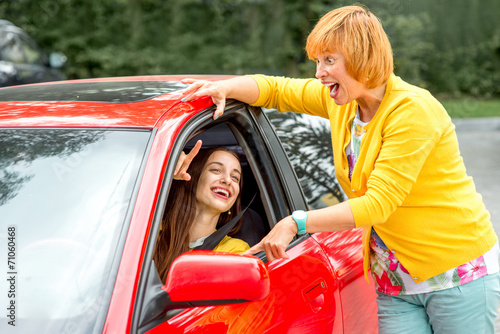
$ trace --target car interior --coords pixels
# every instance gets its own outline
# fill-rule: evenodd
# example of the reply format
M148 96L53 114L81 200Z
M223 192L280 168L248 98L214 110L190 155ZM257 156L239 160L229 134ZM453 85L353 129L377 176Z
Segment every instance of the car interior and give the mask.
M262 202L258 195L259 189L245 153L233 134L227 123L221 123L200 133L189 140L185 147L184 151L188 152L198 140L202 140L203 144L202 149L213 147L223 146L231 150L237 154L240 160L243 171L242 208L248 207L243 217L243 222L239 231L233 237L241 239L245 241L251 246L256 244L270 231L270 225L267 220ZM249 206L248 205L256 194L255 198Z
M255 162L257 160L255 152L247 146L245 151L243 146L248 145L248 141L243 139L243 134L238 130L239 126L234 122L229 121L207 126L197 130L194 136L190 136L188 141L184 144L183 151L186 153L190 151L198 140L203 140L202 149L221 146L231 150L237 154L240 159L243 175L243 186L241 194L241 207L247 209L243 217L243 221L239 230L236 234L232 235L232 237L241 239L248 243L250 247L258 243L261 239L267 235L271 228L269 217L274 217L273 209L269 205L264 205L263 198L265 199L269 196L265 194L268 190L261 191L262 187L266 187L255 166L260 164ZM155 317L150 315L158 312L158 305L148 302L155 299L155 294L161 293L162 290L158 288L162 285L156 270L152 271L150 269L149 276L146 280L147 284L143 315L139 323L147 323L143 329L152 328L162 320L158 319L150 323L150 319ZM183 308L169 310L165 317L170 318L181 312ZM255 255L267 262L264 251ZM150 262L153 266L155 262ZM239 137L240 141L235 137ZM256 182L259 178L260 182Z
M239 156L243 172L243 183L241 204L242 208L248 207L244 215L241 227L237 234L231 236L246 241L251 247L261 241L278 221L291 213L290 208L296 207L305 208L305 202L301 189L296 182L286 182L290 177L297 178L293 170L275 132L260 108L252 108L240 103L227 102L225 114L214 122L212 118L214 109L208 109L206 113L201 113L198 118L185 125L183 131L178 135L172 151L172 157L178 157L181 151L188 153L198 140L202 140L202 149L207 149L213 147L222 146L233 151ZM165 319L169 319L191 306L182 304L168 310L164 317L159 318L155 316L162 308L156 304L157 299L165 304L165 299L160 298L164 291L159 288L163 285L151 260L144 276L145 288L139 292L138 299L141 311L136 318L137 323L144 331L157 325ZM160 203L167 200L169 182L164 182L165 187L160 198ZM296 237L290 244L289 249L309 236ZM254 255L266 263L267 259L265 252L262 251ZM170 167L167 167L166 175L172 175L174 164L170 163ZM161 215L154 219L158 224L161 220ZM153 247L149 247L149 251L152 257ZM159 229L153 229L157 233Z

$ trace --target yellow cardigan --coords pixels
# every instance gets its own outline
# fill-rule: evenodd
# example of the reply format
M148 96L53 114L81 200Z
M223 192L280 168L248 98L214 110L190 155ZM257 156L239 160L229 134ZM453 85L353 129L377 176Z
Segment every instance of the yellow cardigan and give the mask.
M387 246L394 251L398 259L409 272L417 283L477 258L493 247L497 239L490 220L490 216L475 188L472 178L467 175L460 153L454 125L442 105L427 91L411 85L393 75L388 81L385 95L375 116L365 128L366 132L361 143L360 153L352 175L352 181L348 176L348 163L345 150L351 138L350 127L356 113L357 105L355 101L338 107L330 97L328 89L315 79L293 79L255 75L250 77L255 79L259 87L260 93L255 105L278 109L283 112L291 111L320 116L330 120L336 178L346 194L354 216L356 227L364 228L363 237L364 267L366 276L370 265L369 248L369 236L372 226Z
M242 253L249 249L250 248L248 244L244 241L240 239L234 238L228 237L230 236L225 236L221 241L213 250L214 251L225 252L238 253Z

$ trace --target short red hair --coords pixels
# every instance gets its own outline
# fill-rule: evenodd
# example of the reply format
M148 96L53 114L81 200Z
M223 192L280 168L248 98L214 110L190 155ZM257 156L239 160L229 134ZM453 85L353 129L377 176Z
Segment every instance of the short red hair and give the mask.
M330 11L321 18L307 38L306 50L309 58L314 61L321 54L325 52L340 52L346 59L346 70L353 78L362 83L369 89L374 88L386 83L393 71L393 60L392 47L379 19L367 9L359 6L347 6Z

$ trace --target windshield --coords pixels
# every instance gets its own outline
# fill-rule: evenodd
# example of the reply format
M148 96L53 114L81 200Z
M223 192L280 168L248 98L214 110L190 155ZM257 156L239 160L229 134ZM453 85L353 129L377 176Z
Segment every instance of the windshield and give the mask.
M102 326L111 295L121 249L120 241L127 231L129 210L133 209L134 186L139 176L151 131L123 131L71 129L1 129L0 134L0 227L0 254L7 277L0 280L2 299L1 327L21 333L85 333L102 330ZM10 322L14 318L14 328Z

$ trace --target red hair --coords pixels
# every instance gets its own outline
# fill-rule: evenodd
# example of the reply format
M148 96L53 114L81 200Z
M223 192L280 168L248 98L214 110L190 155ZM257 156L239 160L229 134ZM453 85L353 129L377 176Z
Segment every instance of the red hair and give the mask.
M309 58L314 61L321 54L325 52L340 52L346 59L346 70L353 78L362 83L369 89L374 88L386 83L393 71L393 60L392 47L379 19L367 9L359 6L347 6L330 11L321 18L307 38L306 49Z

